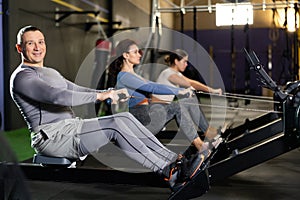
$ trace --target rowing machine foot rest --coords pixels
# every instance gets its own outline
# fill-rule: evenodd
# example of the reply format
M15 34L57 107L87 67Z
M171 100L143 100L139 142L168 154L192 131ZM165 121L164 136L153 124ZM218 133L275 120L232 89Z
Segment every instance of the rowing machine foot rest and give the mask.
M40 154L35 154L33 158L33 163L40 164L44 166L52 166L50 165L57 166L68 166L72 165L73 161L67 158L63 157L57 157L47 156Z

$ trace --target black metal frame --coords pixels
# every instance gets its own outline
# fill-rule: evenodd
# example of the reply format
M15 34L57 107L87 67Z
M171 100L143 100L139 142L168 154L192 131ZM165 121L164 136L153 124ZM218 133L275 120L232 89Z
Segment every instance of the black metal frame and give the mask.
M9 122L12 117L11 110L11 100L9 91L9 87L10 67L10 56L9 52L10 46L9 42L11 38L9 36L9 5L8 0L3 0L2 3L3 22L2 26L3 40L3 54L4 74L4 81L3 79L4 87L4 111L3 115L5 118L3 117L3 123L4 121L3 128L5 130L11 130L11 125Z
M261 122L265 122L266 125L249 128L247 124L243 125L245 131L240 132L240 134L237 134L219 148L215 156L211 161L211 165L209 168L209 172L211 176L211 181L212 183L225 178L228 177L259 164L290 151L300 146L299 136L295 133L288 134L284 131L282 118L272 119L270 121L266 120L262 120L264 116L253 121L261 120ZM241 129L241 127L237 127L237 129ZM232 129L234 133L236 130Z
M225 178L261 163L292 150L300 146L299 131L299 126L297 112L300 105L296 105L292 102L294 98L290 98L292 94L287 94L280 90L276 84L265 71L259 60L253 51L249 53L245 50L247 59L251 68L255 70L263 86L268 88L274 91L274 98L278 98L282 104L278 107L282 112L282 114L270 113L257 118L251 121L249 120L242 125L231 130L227 130L227 141L218 148L218 151L215 156L211 161L211 165L209 168L212 182Z
M55 22L59 23L60 22L64 19L73 14L94 14L96 16L100 14L100 11L55 11L55 15L56 14L62 15L57 19L55 19Z

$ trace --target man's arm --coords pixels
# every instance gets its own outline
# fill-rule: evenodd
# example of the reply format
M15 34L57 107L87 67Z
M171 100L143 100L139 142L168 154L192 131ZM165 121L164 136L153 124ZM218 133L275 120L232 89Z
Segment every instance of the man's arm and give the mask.
M95 102L97 97L97 92L77 92L73 90L70 90L66 88L61 88L49 85L48 83L41 79L37 77L37 75L29 70L24 70L16 75L14 79L12 89L13 91L39 102L58 105L65 106L75 106Z
M104 92L107 90L97 90L81 86L78 85L66 79L66 82L69 90L73 90L79 92Z

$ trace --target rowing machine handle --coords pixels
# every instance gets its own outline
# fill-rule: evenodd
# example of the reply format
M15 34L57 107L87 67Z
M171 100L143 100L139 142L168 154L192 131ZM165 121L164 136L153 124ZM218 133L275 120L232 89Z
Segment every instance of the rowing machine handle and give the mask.
M190 93L188 92L184 94L178 94L177 97L178 99L189 98L190 97Z
M126 94L122 93L117 95L120 97L119 98L119 100L126 99L127 98ZM112 99L110 98L109 98L105 100L105 103L109 105L113 104L112 103Z

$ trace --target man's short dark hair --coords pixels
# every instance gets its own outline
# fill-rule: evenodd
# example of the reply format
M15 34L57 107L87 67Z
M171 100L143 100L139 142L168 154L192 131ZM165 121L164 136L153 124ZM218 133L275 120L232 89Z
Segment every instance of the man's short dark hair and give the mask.
M22 42L22 38L23 34L29 31L38 31L43 32L38 28L34 26L30 25L28 26L26 26L20 29L17 35L17 44L21 44Z

